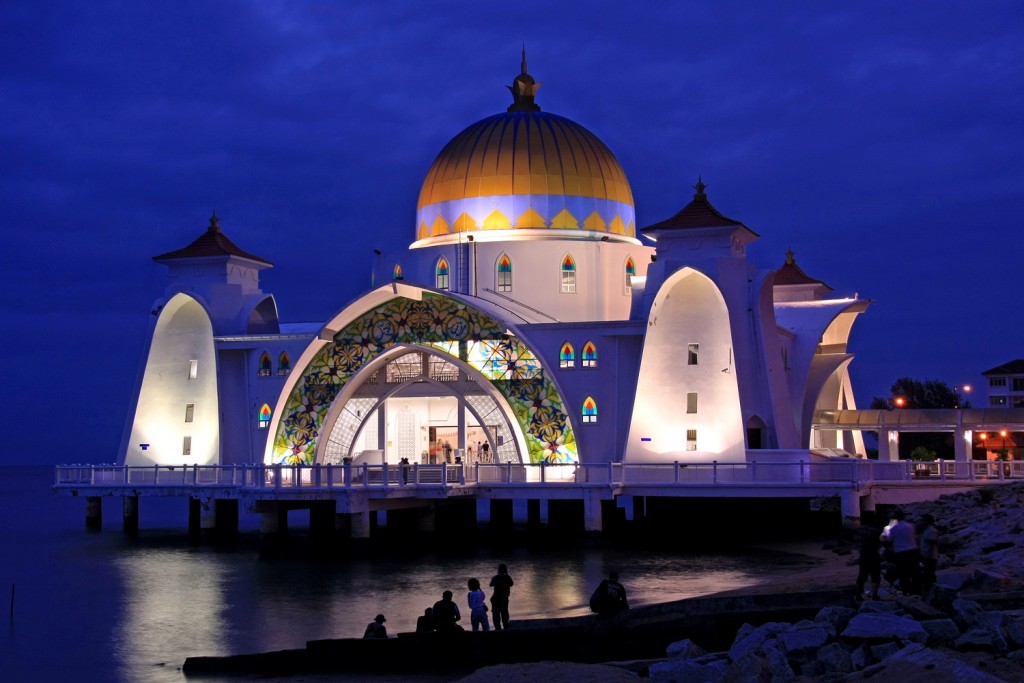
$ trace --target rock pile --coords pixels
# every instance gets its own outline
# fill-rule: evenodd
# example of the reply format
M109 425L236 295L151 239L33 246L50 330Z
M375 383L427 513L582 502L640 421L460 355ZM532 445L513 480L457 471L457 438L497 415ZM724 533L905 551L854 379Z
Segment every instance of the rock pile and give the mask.
M917 680L975 682L1013 680L1024 681L1024 613L1018 610L986 609L981 603L1024 594L1024 483L989 487L903 508L912 522L927 512L933 515L941 535L938 581L926 599L891 595L882 600L863 602L858 609L842 606L824 607L812 621L742 626L728 652L708 653L688 639L674 643L667 649L668 660L650 665L649 676L654 682L729 683L804 680L896 680L907 683ZM980 661L981 667L972 666L967 660Z

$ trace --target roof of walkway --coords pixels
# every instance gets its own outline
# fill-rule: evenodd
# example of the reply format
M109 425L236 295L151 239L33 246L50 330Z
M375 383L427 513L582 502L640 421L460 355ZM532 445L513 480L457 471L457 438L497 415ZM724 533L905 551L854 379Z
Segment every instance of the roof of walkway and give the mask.
M981 409L963 409L821 410L814 413L813 427L820 429L843 429L910 431L953 431L957 429L976 430L994 430L1005 429L1024 432L1024 408L986 408Z

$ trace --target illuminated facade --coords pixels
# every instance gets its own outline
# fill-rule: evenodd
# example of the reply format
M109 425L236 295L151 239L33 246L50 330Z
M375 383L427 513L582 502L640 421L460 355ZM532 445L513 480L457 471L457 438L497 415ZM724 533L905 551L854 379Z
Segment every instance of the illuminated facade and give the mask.
M419 197L413 241L406 251L381 254L374 276L377 285L318 326L281 324L273 297L259 287L259 272L271 262L241 250L222 233L215 215L206 233L186 248L154 258L170 269L170 286L154 307L147 355L122 445L122 462L131 465L278 463L403 462L595 463L613 461L654 462L805 458L812 447L864 454L858 432L823 432L829 443L810 443L814 410L856 408L849 380L847 342L853 321L867 306L862 299L828 299L829 287L803 273L790 255L779 270L759 269L747 260L746 247L758 235L715 210L699 181L693 198L677 215L638 231L631 188L615 156L594 134L568 119L540 111L524 58L509 110L469 126L444 147L427 172Z

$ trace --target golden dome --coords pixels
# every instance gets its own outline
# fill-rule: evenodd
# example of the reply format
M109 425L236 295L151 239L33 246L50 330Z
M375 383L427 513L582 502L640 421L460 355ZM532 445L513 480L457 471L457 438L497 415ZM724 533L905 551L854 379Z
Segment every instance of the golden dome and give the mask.
M434 161L422 185L417 210L417 246L423 246L422 240L443 241L445 237L478 231L532 229L577 231L591 239L593 231L625 239L634 239L634 208L632 194L626 176L612 152L590 131L569 119L540 111L532 99L539 85L526 73L524 60L523 70L510 87L516 100L506 113L488 117L466 128L445 146Z

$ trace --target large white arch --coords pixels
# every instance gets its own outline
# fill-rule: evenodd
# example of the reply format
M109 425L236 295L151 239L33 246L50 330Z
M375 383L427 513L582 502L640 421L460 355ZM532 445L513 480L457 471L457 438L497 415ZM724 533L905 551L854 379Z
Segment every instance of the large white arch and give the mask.
M733 356L733 340L727 305L721 292L711 279L695 269L686 267L668 277L653 300L645 336L633 412L624 459L651 462L714 458L729 461L745 461L744 430ZM688 355L688 344L697 344L697 363L691 364ZM696 430L695 450L688 441L688 432ZM696 413L691 409L689 394L696 394Z

